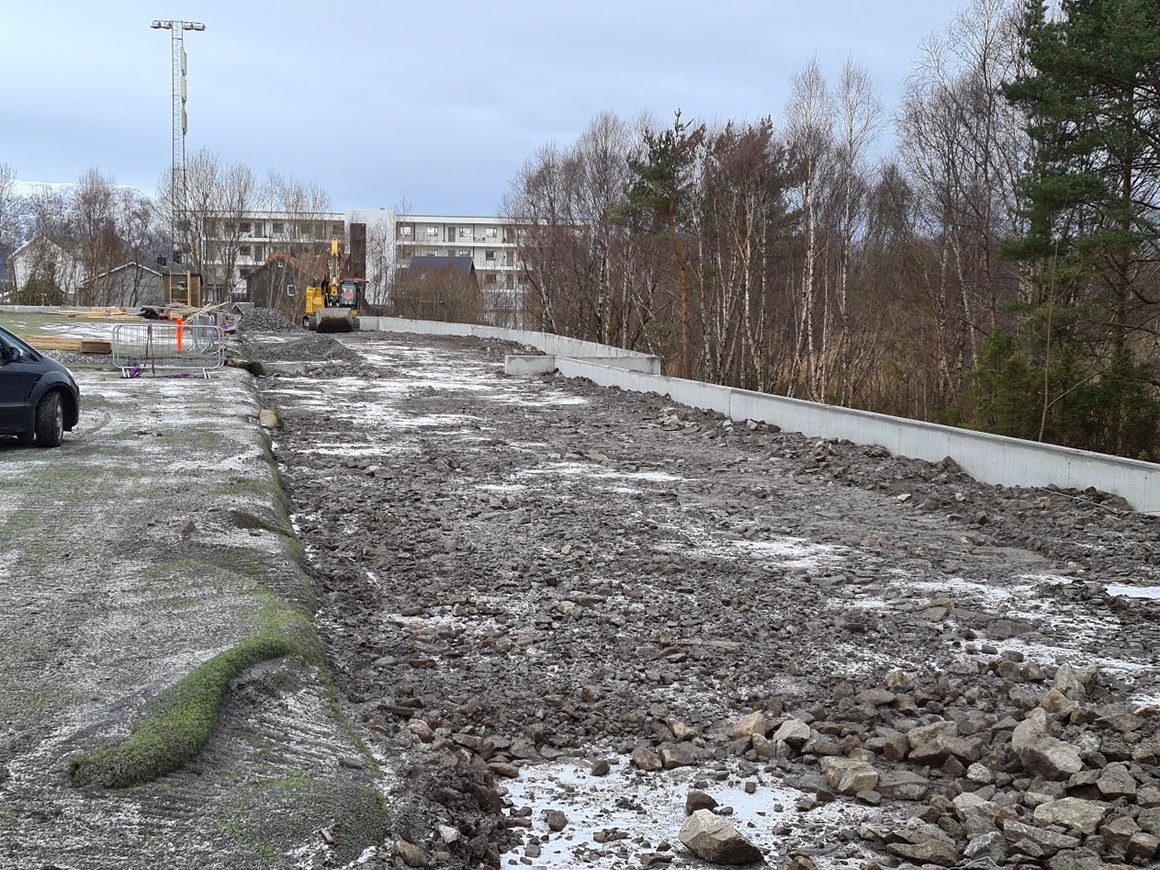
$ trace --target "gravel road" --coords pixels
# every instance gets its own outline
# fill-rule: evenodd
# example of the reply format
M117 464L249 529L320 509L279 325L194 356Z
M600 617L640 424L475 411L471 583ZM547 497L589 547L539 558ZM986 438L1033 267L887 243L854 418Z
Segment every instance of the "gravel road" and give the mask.
M318 592L318 620L342 694L371 743L405 783L393 797L392 842L362 866L703 866L676 839L690 791L731 803L732 820L774 866L865 867L880 861L957 866L1094 866L1114 858L1147 864L1158 822L1157 739L1160 523L1103 494L996 488L977 484L954 466L891 457L878 448L811 439L557 376L516 380L501 373L505 345L485 341L368 334L304 338L253 329L245 337L252 357L307 360L306 374L262 379L261 401L284 415L274 447ZM1073 746L1082 770L1046 769L1032 762L1026 728L1042 708L1049 712L1040 740ZM1038 816L1065 798L1103 800L1099 825L1080 831ZM1096 774L1120 764L1134 784L1131 795L1096 789ZM836 773L839 763L870 766L875 776L854 790ZM963 794L995 811L963 810ZM1125 839L1103 829L1134 826Z

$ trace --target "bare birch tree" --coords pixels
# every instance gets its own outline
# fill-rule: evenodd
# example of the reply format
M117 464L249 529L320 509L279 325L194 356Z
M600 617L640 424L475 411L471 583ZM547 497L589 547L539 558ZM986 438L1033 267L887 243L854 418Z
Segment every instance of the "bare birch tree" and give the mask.
M203 285L212 293L227 295L233 288L243 238L248 235L245 227L249 216L260 205L260 189L253 171L243 164L224 164L217 154L207 149L198 149L187 162L187 212L189 223L189 265L191 270L203 274ZM164 215L172 210L166 185L158 187Z
M819 351L826 300L818 279L824 239L819 223L819 204L827 182L828 160L834 148L833 103L818 60L815 56L793 78L787 114L787 138L791 154L799 168L798 199L803 218L803 252L796 318L797 326L788 388L791 395L800 381L808 397L815 399L823 398L821 390L825 380L825 357Z
M856 373L854 341L849 311L849 298L853 257L866 229L867 159L880 123L881 105L867 71L848 58L839 80L836 97L837 129L837 176L836 192L841 209L837 217L837 284L836 318L827 318L823 330L822 355L825 360L832 359L840 372L835 390L824 379L820 386L822 395L835 398L841 405L849 403ZM830 340L835 319L837 330L836 341Z
M0 260L6 263L8 257L18 245L16 229L19 203L15 192L16 170L6 163L0 162ZM10 269L0 274L0 284L8 283L10 273Z
M107 273L123 260L123 253L116 220L117 195L114 188L114 179L94 168L87 171L71 191L68 198L68 213L69 234L84 276L77 300L78 304L87 306L107 304L109 278Z
M950 26L944 38L932 37L923 45L921 60L909 82L898 124L900 154L918 193L923 234L934 242L933 259L925 280L928 302L938 335L935 353L938 376L937 391L944 397L957 392L967 371L974 365L983 338L996 328L1002 302L1014 293L1014 275L998 258L999 245L1014 233L1019 222L1016 183L1029 148L1019 115L1003 98L999 85L1013 75L1020 61L1014 0L976 0Z

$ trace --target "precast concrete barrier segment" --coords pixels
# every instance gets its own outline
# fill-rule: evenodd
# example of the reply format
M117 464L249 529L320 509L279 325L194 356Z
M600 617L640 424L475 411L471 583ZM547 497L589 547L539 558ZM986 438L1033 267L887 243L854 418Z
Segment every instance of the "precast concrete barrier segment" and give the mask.
M627 350L545 333L484 326L388 318L363 317L360 329L436 335L476 336L510 341L535 347L549 356L544 358L516 356L508 371L535 375L555 369L567 377L587 378L600 385L667 396L677 403L720 413L735 421L756 420L811 437L846 439L858 444L881 446L895 455L937 462L948 456L976 480L1006 486L1093 488L1123 497L1137 511L1160 515L1160 465L1156 464L846 408L660 375L659 358Z

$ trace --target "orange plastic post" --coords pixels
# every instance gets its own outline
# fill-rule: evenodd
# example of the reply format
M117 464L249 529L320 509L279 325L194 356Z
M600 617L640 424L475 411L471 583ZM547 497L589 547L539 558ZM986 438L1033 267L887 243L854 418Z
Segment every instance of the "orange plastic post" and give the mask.
M182 351L183 345L183 319L179 317L176 324L176 348L179 355Z

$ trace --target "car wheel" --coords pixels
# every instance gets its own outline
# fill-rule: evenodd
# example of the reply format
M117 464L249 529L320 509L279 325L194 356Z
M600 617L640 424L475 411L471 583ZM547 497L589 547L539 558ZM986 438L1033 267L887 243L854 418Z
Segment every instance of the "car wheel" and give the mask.
M64 427L63 412L59 393L53 391L44 396L37 408L35 423L35 434L37 445L43 448L58 447L62 443Z

